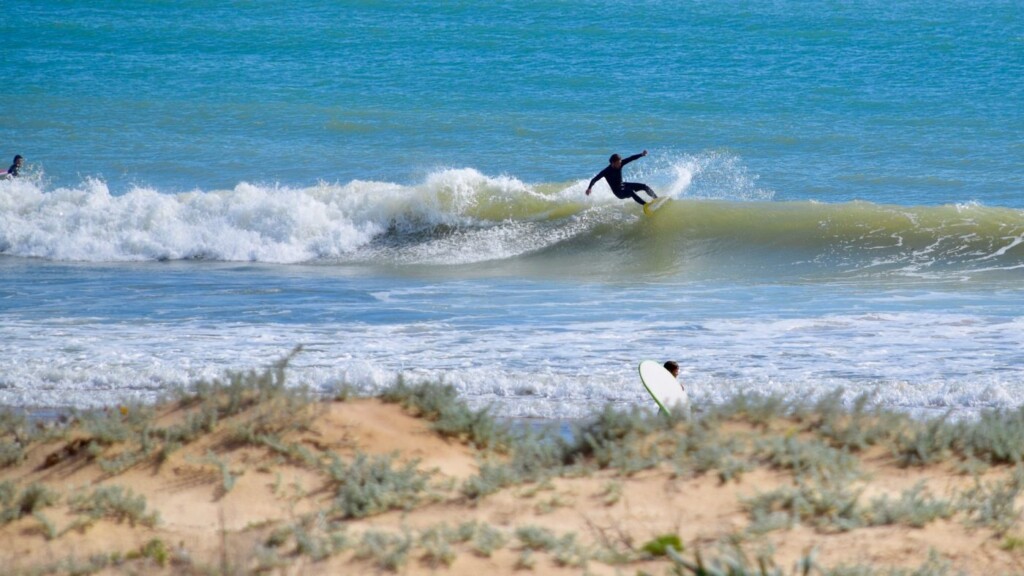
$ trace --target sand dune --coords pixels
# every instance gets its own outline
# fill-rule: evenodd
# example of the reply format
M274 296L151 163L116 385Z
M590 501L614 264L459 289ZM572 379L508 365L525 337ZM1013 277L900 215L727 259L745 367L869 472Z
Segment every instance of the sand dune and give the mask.
M1017 573L1024 569L1024 546L1017 507L1024 475L1006 461L982 454L966 457L954 438L945 444L910 436L928 426L891 415L781 409L768 418L756 405L706 412L693 421L608 411L576 428L575 437L521 438L483 414L466 409L445 386L397 387L380 398L315 399L285 386L283 369L218 382L155 407L131 406L39 426L8 416L4 428L0 485L0 565L5 573L361 574L377 572L475 574L635 574L692 573L686 562L744 565L754 574L759 554L787 572L800 561L813 560L815 572L854 567L866 574L924 567L922 573ZM667 554L656 543L679 543Z

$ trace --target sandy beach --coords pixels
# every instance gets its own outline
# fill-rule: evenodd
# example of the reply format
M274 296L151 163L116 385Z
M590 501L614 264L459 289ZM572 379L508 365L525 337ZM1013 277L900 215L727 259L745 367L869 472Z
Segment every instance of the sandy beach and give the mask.
M701 563L753 574L765 567L821 573L1010 574L1024 570L1024 545L1017 506L1024 476L1011 462L1018 457L984 440L983 425L917 421L862 404L844 408L834 398L803 406L782 405L776 398L747 398L691 418L609 410L574 426L573 439L512 429L459 402L450 387L397 384L378 398L355 398L340 389L334 398L316 398L287 386L282 366L195 386L156 406L120 406L42 424L5 416L0 475L0 562L6 574L433 574L697 574ZM1012 437L1016 415L1002 414L1002 440Z

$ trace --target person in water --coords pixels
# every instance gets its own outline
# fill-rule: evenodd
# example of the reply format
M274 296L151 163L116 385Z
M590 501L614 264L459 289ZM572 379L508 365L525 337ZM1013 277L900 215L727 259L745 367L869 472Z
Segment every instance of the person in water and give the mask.
M2 174L3 178L13 178L18 177L23 161L23 157L20 155L16 155L13 160L12 164L6 172Z
M666 361L663 366L672 376L678 380L679 373L680 369L678 363L674 361ZM685 392L685 386L679 381L680 388Z
M666 361L663 366L677 381L685 397L685 401L681 403L682 413L685 419L690 420L692 415L688 394L684 385L681 381L678 380L680 369L678 363L674 361Z
M641 205L645 205L646 201L637 195L637 191L642 190L653 199L658 197L647 184L634 182L623 182L622 173L622 167L631 162L647 155L647 149L641 153L623 159L617 154L613 154L609 160L609 165L600 172L591 180L585 194L589 196L595 183L604 178L617 198L624 199L631 198Z

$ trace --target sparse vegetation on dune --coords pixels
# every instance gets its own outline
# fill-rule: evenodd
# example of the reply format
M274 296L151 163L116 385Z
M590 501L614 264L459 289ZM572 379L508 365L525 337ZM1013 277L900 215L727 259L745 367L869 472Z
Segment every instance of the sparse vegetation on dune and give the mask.
M12 544L0 552L0 565L22 574L159 573L201 574L461 571L559 573L718 574L947 574L984 565L987 572L1009 572L1024 559L1020 498L1024 488L1024 410L986 412L978 420L918 419L875 405L867 395L846 402L841 392L803 402L753 395L739 396L723 405L704 407L695 418L606 408L566 433L502 423L486 410L470 410L450 385L397 382L375 398L357 398L348 385L326 398L286 383L288 357L265 370L234 374L174 391L163 403L70 413L56 422L35 423L13 411L0 415L0 536ZM875 551L869 563L851 550L873 543L879 549L912 533L916 554ZM985 554L951 551L957 538L973 541Z

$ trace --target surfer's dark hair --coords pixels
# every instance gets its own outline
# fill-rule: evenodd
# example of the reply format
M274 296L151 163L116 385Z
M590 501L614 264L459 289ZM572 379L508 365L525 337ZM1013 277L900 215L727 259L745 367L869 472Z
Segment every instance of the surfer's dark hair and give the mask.
M678 371L679 367L678 363L674 361L666 361L664 364L664 368L668 371L674 374Z
M609 159L609 163L611 164L617 161L617 160L621 160L621 157L617 154L612 154Z
M16 155L14 158L14 160L15 162L20 159L22 159L24 158L20 155Z

